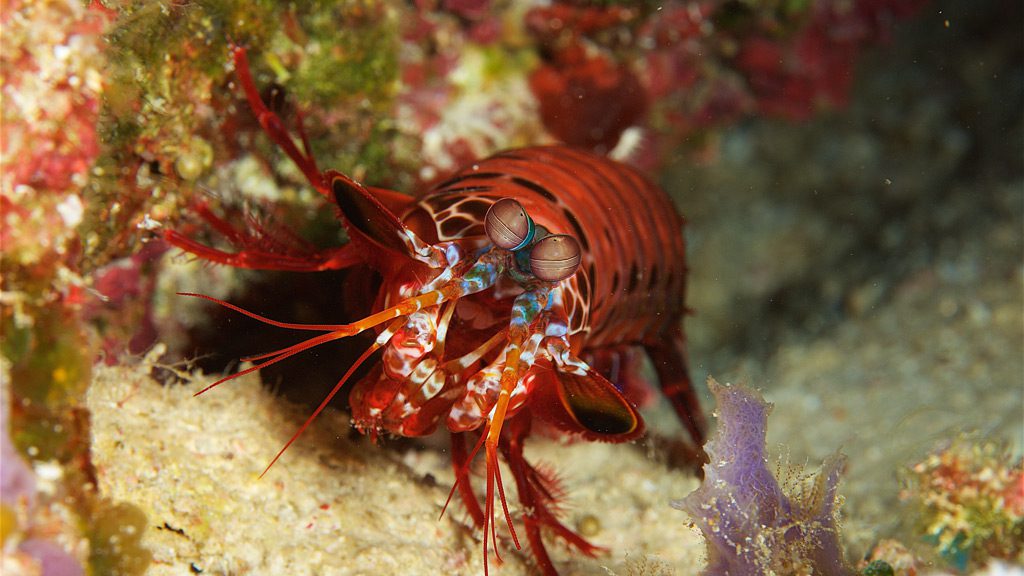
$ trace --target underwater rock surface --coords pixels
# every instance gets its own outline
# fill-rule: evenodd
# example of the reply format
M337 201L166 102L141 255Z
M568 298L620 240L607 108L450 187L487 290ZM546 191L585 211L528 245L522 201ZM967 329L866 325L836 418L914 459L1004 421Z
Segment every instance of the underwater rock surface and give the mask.
M211 574L381 574L446 572L467 574L483 564L477 548L450 515L438 521L438 491L414 479L383 450L363 450L347 440L349 422L336 414L325 414L263 479L256 478L294 429L299 417L263 389L254 377L194 399L194 386L162 386L148 377L148 368L99 368L87 401L93 416L92 454L101 495L139 505L149 520L143 543L155 554L149 574L186 574L191 570ZM526 573L517 556L508 553L507 574Z
M350 424L344 415L328 409L261 480L257 476L306 415L265 390L252 375L195 398L191 395L213 379L196 374L191 384L162 386L150 377L151 364L134 366L98 367L87 401L93 420L92 456L102 496L139 506L149 519L142 543L153 552L154 560L147 574L184 574L199 568L206 574L482 574L478 531L467 528L469 522L456 500L438 520L453 479L448 454L435 450L393 450L350 439ZM570 526L585 526L593 543L609 549L610 554L591 560L557 545L550 552L562 573L601 576L643 569L636 566L662 566L653 555L688 574L699 570L703 553L697 533L678 521L678 513L668 506L669 495L690 492L697 482L688 471L670 469L650 459L638 447L585 443L572 445L538 437L526 446L531 461L555 463L567 490L565 516ZM490 558L491 575L534 574L527 555L505 544L501 549L502 565Z

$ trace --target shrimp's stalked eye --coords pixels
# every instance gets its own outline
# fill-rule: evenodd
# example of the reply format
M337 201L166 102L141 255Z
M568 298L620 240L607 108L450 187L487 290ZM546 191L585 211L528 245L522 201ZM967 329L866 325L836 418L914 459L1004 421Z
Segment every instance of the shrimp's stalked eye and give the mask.
M533 221L526 212L523 206L517 200L510 198L504 198L494 203L489 209L485 218L485 232L493 244L502 249L514 251L519 250L530 244L534 238L536 229Z
M534 276L543 281L555 282L560 281L573 275L579 267L581 259L581 250L578 241L570 235L557 234L543 238L534 245L530 254L530 267Z

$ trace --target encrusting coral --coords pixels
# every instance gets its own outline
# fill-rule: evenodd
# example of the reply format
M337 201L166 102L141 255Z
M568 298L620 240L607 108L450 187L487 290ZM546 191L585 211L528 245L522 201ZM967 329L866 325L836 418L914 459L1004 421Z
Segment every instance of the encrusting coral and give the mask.
M992 440L979 442L966 437L960 437L932 453L907 471L901 498L910 505L918 508L918 520L927 539L950 565L961 571L982 566L994 558L1024 563L1024 459L1014 459L1009 449Z
M705 477L699 489L672 505L688 513L705 537L708 557L703 576L782 574L846 575L855 573L844 560L839 538L837 486L846 459L838 452L827 458L816 476L792 482L785 489L767 467L766 450L767 417L773 407L756 392L744 386L724 386L709 378L708 385L717 402L718 429L704 447L711 461L704 466Z

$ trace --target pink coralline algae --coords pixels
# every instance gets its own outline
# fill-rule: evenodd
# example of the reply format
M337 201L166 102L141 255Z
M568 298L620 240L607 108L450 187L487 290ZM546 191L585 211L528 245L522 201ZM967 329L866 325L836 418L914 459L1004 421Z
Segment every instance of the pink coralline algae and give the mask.
M641 119L646 109L646 95L636 75L626 66L614 63L607 57L600 55L589 56L579 49L563 51L556 60L537 69L530 75L530 85L540 104L541 119L551 133L567 144L605 151L610 150L618 141L623 132Z
M167 251L168 247L164 242L154 241L146 244L134 255L111 262L93 273L92 292L97 296L88 300L82 310L82 319L95 325L101 340L100 346L104 363L111 364L117 362L123 351L132 354L142 354L156 342L157 330L154 318L153 300L156 293L157 276L154 272L162 255Z
M838 518L838 482L844 466L844 457L838 453L827 458L811 484L803 481L785 482L785 489L766 466L766 439L767 417L772 407L757 392L742 386L723 386L709 379L709 387L717 402L718 429L704 447L711 461L704 466L705 478L698 489L673 505L689 514L705 537L708 557L703 576L737 576L769 574L819 574L828 576L854 574L844 559L839 539Z
M53 0L33 3L6 2L0 18L3 34L3 50L0 59L0 77L3 105L0 121L0 207L4 216L0 221L0 238L9 272L4 282L5 291L21 289L29 282L50 283L58 294L46 294L53 299L70 296L76 289L67 282L54 282L57 270L74 271L79 239L76 228L82 222L85 208L82 191L101 146L97 128L104 79L102 73L103 43L101 34L111 19L107 13L97 8L86 7L82 2Z
M8 194L21 185L60 193L80 183L99 153L99 140L95 128L99 113L99 98L103 81L97 62L101 52L100 34L109 20L107 14L99 10L84 7L81 2L43 2L30 6L6 8L2 20L6 38L2 57L4 110L2 148L3 188Z
M531 82L546 128L555 137L567 143L605 151L617 145L626 128L634 126L645 131L647 152L673 148L680 140L698 142L713 129L725 127L746 116L781 117L794 120L807 119L821 109L845 105L851 85L856 57L870 44L887 38L894 21L912 15L924 2L894 2L886 0L825 1L779 5L706 0L699 2L665 2L654 9L640 5L603 7L563 1L530 10L526 17L526 28L535 38L542 61ZM605 112L595 123L594 110ZM569 121L582 118L575 127ZM620 106L625 99L634 105Z

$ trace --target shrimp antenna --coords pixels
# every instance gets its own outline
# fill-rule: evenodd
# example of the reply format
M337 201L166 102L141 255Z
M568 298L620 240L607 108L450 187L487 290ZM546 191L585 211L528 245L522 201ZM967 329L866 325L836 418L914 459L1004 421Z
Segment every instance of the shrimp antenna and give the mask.
M219 299L198 293L178 293L179 295L195 297L207 300L250 317L264 323L283 328L327 332L276 351L245 357L244 361L266 360L251 367L220 379L194 394L197 396L223 383L253 372L325 343L352 335L353 331L351 326L346 324L306 324L281 322L265 317ZM259 476L261 479L326 407L358 368L389 339L400 326L402 321L400 317L376 339L349 368L320 404L278 452Z
M270 358L265 361L243 370L220 379L194 394L198 396L223 383L262 369L302 352L328 342L346 337L351 335L348 325L340 324L304 324L280 322L249 311L225 301L206 295L194 293L178 293L179 295L200 298L213 302L221 306L235 311L269 325L289 329L316 331L321 331L325 333L273 352L248 357L244 360L259 360Z
M383 345L378 342L374 342L353 364L346 372L316 409L299 428L278 452L259 476L261 480L285 452L312 423L317 417L326 407L359 366L377 350Z

